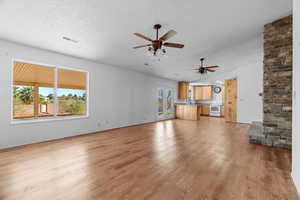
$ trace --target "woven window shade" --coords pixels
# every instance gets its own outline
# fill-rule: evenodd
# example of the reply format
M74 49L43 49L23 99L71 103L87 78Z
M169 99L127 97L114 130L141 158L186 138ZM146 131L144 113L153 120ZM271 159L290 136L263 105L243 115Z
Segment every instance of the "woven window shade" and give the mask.
M58 88L73 89L86 90L86 76L87 76L86 72L74 71L75 70L58 69Z
M54 68L50 67L46 67L44 66L26 63L20 62L16 62L15 60L14 65L14 70L13 81L14 85L32 86L45 87L54 87Z
M50 67L33 64L26 63L14 61L14 72L13 81L14 85L32 86L45 87L54 87L54 78L55 76L54 67ZM75 70L58 69L58 88L73 89L86 90L86 76L87 76L86 72L74 71Z

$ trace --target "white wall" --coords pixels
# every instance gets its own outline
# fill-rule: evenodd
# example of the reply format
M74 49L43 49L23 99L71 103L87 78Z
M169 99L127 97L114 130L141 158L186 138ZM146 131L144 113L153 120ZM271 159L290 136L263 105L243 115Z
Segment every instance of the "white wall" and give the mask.
M218 63L224 68L233 64L239 66L238 68L230 72L225 72L216 76L211 75L211 76L202 81L210 82L221 81L232 78L237 78L238 82L238 90L237 97L238 95L237 108L237 121L241 123L250 123L254 121L263 121L263 98L258 94L263 92L263 43L262 38L257 38L250 43L255 43L255 45L250 45L251 49L245 45L244 51L248 52L247 56L228 56L227 58L225 53L222 59Z
M177 92L177 82L154 77L140 73L76 58L63 55L47 51L24 46L4 41L0 41L0 94L1 98L0 109L0 148L10 147L25 144L65 137L88 133L102 130L125 126L148 122L157 121L156 111L157 109L156 88L170 88ZM90 72L90 117L86 119L79 119L15 125L11 125L11 83L12 69L11 62L13 58L54 65L76 68L86 70ZM101 126L97 126L100 122Z
M238 83L237 104L237 121L241 123L250 123L254 121L263 121L263 98L258 94L263 92L263 64L261 59L261 63L254 63L240 68L235 71L228 74L227 75L226 79L231 78L237 78Z
M293 14L294 20L293 18L294 27L293 25L294 30L293 51L293 78L294 76L293 83L294 90L293 109L293 147L292 145L293 154L292 158L293 164L292 174L294 182L298 190L299 193L300 191L300 123L299 125L300 117L300 105L299 101L300 97L300 78L299 80L300 74L300 1L298 0L294 0L294 10Z

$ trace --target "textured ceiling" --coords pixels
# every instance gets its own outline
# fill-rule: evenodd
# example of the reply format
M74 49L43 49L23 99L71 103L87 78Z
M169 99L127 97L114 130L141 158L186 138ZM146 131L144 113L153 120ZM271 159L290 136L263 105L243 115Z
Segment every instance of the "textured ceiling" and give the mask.
M292 9L292 0L228 0L224 1L216 0L191 0L187 1L177 0L151 0L36 0L0 0L0 38L61 53L88 59L117 66L124 67L178 80L196 79L198 75L189 71L199 63L199 58L203 56L208 57L208 64L217 64L225 67L219 73L232 70L236 65L226 65L225 60L234 55L242 57L249 53L241 51L240 46L249 46L252 51L261 45L255 38L259 38L263 30L263 25L290 13ZM159 62L154 62L146 55L146 49L133 50L132 46L146 43L131 33L138 32L154 38L154 32L152 27L156 22L163 25L161 32L162 34L170 29L175 29L179 33L168 41L173 42L182 42L186 46L183 50L168 48L166 58ZM223 54L219 59L209 59L215 54L224 50L230 55ZM73 43L62 39L63 35L78 41L78 43ZM144 66L147 62L151 66Z

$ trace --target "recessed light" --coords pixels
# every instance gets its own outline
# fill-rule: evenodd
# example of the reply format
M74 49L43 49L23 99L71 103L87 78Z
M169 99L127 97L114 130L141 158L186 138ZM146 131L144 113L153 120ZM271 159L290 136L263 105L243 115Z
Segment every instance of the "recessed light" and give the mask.
M67 41L69 41L74 43L78 43L80 41L76 40L75 40L65 36L64 36L61 38Z

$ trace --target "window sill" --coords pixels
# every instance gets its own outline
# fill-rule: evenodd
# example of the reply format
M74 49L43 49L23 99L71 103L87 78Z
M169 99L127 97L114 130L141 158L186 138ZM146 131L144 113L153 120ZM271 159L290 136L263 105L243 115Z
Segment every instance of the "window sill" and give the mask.
M48 122L57 121L68 120L85 119L89 118L89 115L85 115L83 116L75 116L59 117L53 117L38 119L17 120L13 120L11 121L11 125L25 124L38 123Z

